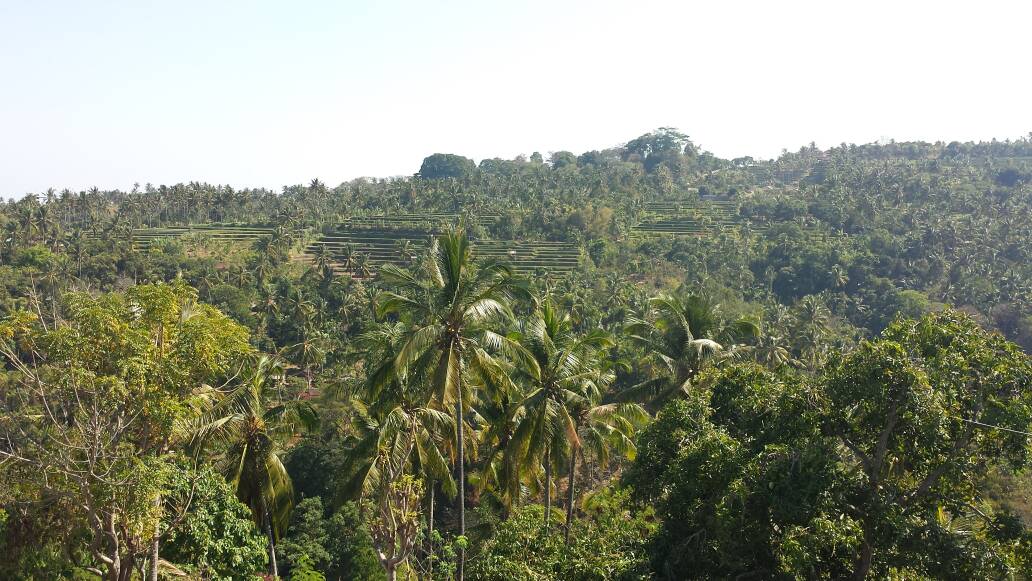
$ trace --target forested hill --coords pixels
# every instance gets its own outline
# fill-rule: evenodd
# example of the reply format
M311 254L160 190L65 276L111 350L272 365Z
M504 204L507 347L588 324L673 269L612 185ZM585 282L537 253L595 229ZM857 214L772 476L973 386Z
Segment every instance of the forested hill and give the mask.
M800 149L771 160L717 158L674 129L662 128L607 150L475 161L452 153L431 153L412 176L290 186L279 192L194 183L119 191L47 191L0 204L0 579L165 579L418 580L959 579L1032 578L1032 447L1032 138L990 143L893 143Z
M216 239L235 238L210 225L271 229L283 254L326 247L324 260L368 276L396 244L422 248L429 233L462 220L476 241L564 242L534 259L535 245L516 249L530 269L571 271L562 284L588 295L579 299L596 307L615 295L636 289L707 285L711 292L732 296L746 310L777 304L787 307L819 302L835 333L845 338L877 332L899 312L913 316L944 302L966 310L1027 348L1032 348L1032 262L1029 258L1032 229L1032 144L1029 140L971 143L899 143L839 146L825 151L809 146L767 162L742 157L726 161L699 149L683 134L664 128L614 148L575 154L563 151L511 160L485 159L478 164L455 154L431 154L413 177L357 180L330 188L318 181L273 192L194 183L120 191L44 192L2 206L0 258L11 265L20 242L40 242L34 251L65 249L102 289L124 278L154 280L148 266L181 249L174 244L153 255L131 252L131 239L141 240L180 233L167 228L208 225ZM234 267L254 271L266 257L248 256L238 265L218 253L239 247L215 244L192 256L196 263L182 274L195 286ZM200 228L189 240L192 248L212 234Z

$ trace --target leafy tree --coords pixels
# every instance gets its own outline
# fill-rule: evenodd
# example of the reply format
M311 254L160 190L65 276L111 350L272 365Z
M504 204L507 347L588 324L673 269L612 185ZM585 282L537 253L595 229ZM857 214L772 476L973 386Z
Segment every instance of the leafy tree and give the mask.
M654 507L662 525L649 550L654 573L661 579L705 578L742 575L766 578L839 578L849 572L849 553L856 545L860 530L854 519L839 519L840 509L835 503L848 483L847 473L836 466L834 448L820 437L809 404L813 396L804 384L774 375L754 366L732 367L705 373L702 384L689 398L671 401L639 438L637 458L624 477L638 501Z
M291 579L297 573L295 567L319 572L331 581L379 581L385 578L366 528L354 503L347 503L329 517L324 516L325 506L321 498L313 497L300 501L292 514L290 526L286 535L277 547L277 551L282 554ZM301 562L308 562L308 567L302 567Z
M360 516L357 506L353 503L345 503L329 520L328 529L332 532L325 548L331 556L330 564L326 572L327 578L333 581L379 581L385 578L366 525Z
M0 351L12 371L0 420L0 431L6 444L0 453L12 467L9 474L27 498L53 497L62 501L70 529L87 531L92 562L84 566L111 579L127 579L146 549L155 563L157 527L161 514L160 494L172 468L167 453L185 422L189 422L203 402L202 384L223 378L235 361L250 351L244 330L210 306L197 304L195 292L180 282L170 285L140 285L123 294L92 295L72 292L65 297L63 324L51 329L37 314L17 313L0 323Z
M888 328L878 340L864 343L831 371L822 391L828 408L827 428L838 440L861 475L854 517L863 528L852 576L859 579L886 571L889 566L920 566L935 577L970 567L969 573L1003 566L999 563L978 563L978 545L963 542L958 533L937 525L939 513L958 517L969 513L978 501L978 479L993 463L1005 463L1016 469L1028 464L1027 432L1032 428L1032 410L1028 396L1032 381L1032 360L1000 336L985 332L969 318L948 309L916 320L899 320ZM917 564L899 543L923 527L931 527L939 537L933 542L952 554Z
M551 154L550 158L550 162L554 170L555 169L561 169L565 167L571 167L576 168L577 164L577 157L572 153L568 151L558 151Z
M630 141L624 146L625 157L635 156L643 162L647 171L651 171L664 161L669 162L678 160L682 153L694 153L694 146L688 136L672 128L664 127Z
M298 502L291 515L291 521L284 537L277 547L278 560L287 575L291 575L294 567L304 560L316 570L325 571L329 566L332 557L326 549L331 531L327 529L323 503L321 497L309 497Z
M310 558L303 554L297 558L297 565L290 576L290 581L326 581L326 577L314 569Z
M545 516L544 507L534 504L516 509L507 520L497 524L495 530L471 565L469 578L479 580L539 579L604 580L628 580L647 579L646 542L654 530L644 514L630 513L626 505L626 494L602 492L594 496L586 517L573 522L575 540L568 547L555 536L546 534L539 524Z
M175 470L169 480L164 498L166 509L164 523L166 531L163 549L164 560L174 564L177 568L213 580L237 579L243 574L259 572L267 563L268 556L265 549L265 540L253 522L248 507L238 501L233 490L221 475L208 466L196 470L186 469Z
M1010 543L1025 533L1002 533L991 507L980 501L984 474L995 464L1023 467L1027 460L1029 358L999 336L984 332L968 318L949 310L914 321L902 320L836 363L819 381L810 382L748 366L734 366L705 373L692 397L670 403L640 438L638 458L624 477L639 501L654 504L663 524L653 546L653 569L664 578L751 574L772 578L817 577L991 578L1009 574L1025 558L1024 545Z
M436 153L425 158L417 175L422 178L429 179L452 178L462 178L467 177L474 173L476 166L473 160L457 155Z

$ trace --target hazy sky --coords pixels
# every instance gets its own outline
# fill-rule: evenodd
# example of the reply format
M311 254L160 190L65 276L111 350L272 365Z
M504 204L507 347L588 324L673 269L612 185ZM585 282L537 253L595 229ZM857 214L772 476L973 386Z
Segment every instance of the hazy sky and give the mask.
M819 146L881 139L968 140L1020 137L1032 131L1031 2L824 1L820 2L560 1L217 1L0 0L0 195L10 196L52 188L129 188L134 182L168 184L192 180L274 188L318 178L332 185L354 177L412 174L430 152L455 152L479 159L566 149L579 152L618 144L659 126L677 126L716 155L769 157L815 140Z

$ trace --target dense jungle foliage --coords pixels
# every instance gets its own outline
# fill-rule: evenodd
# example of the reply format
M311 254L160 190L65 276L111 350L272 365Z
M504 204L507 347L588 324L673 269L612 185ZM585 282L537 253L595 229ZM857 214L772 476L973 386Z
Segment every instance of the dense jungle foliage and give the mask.
M195 183L117 191L47 191L0 203L0 578L9 579L607 579L885 579L1032 578L1032 490L1027 476L1032 415L1032 138L978 143L894 143L802 148L771 160L717 158L674 129L662 128L610 149L480 161L452 154L431 154L412 177L359 179L330 188L317 180L274 192Z

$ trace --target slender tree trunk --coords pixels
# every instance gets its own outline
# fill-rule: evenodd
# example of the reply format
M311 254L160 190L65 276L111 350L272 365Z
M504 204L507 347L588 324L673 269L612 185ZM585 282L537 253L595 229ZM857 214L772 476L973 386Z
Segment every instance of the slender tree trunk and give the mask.
M545 506L544 529L547 536L549 529L552 502L551 497L552 467L551 463L550 446L546 446L545 459Z
M458 454L458 477L460 536L465 536L466 529L465 518L465 481L464 458L464 442L462 390L461 377L459 379L457 392L458 394L456 406ZM461 545L459 548L459 559L457 564L456 577L459 581L464 581L464 571L465 549Z
M265 507L264 512L265 527L268 540L269 568L269 572L273 577L274 579L278 578L278 570L275 551L275 547L270 515L267 507Z
M857 559L853 575L853 580L860 581L866 579L871 568L873 560L873 553L872 538L873 534L870 523L865 522L863 526L863 540L860 549L860 553Z
M435 488L433 481L430 481L429 486L429 502L428 525L428 538L429 542L428 561L428 576L431 580L433 577L433 569L434 547L433 535L434 527L434 512L435 504L434 500Z
M397 576L396 565L389 565L386 570L386 574L388 581L396 581Z
M162 499L160 495L155 498L155 504L159 517L156 521L154 527L154 537L150 548L149 565L147 577L148 581L158 581L158 570L160 546L160 527L161 521L160 517L162 505Z
M564 536L565 544L569 545L572 525L575 491L575 485L576 465L577 451L575 447L571 452L569 472L569 479L567 505L566 524Z

